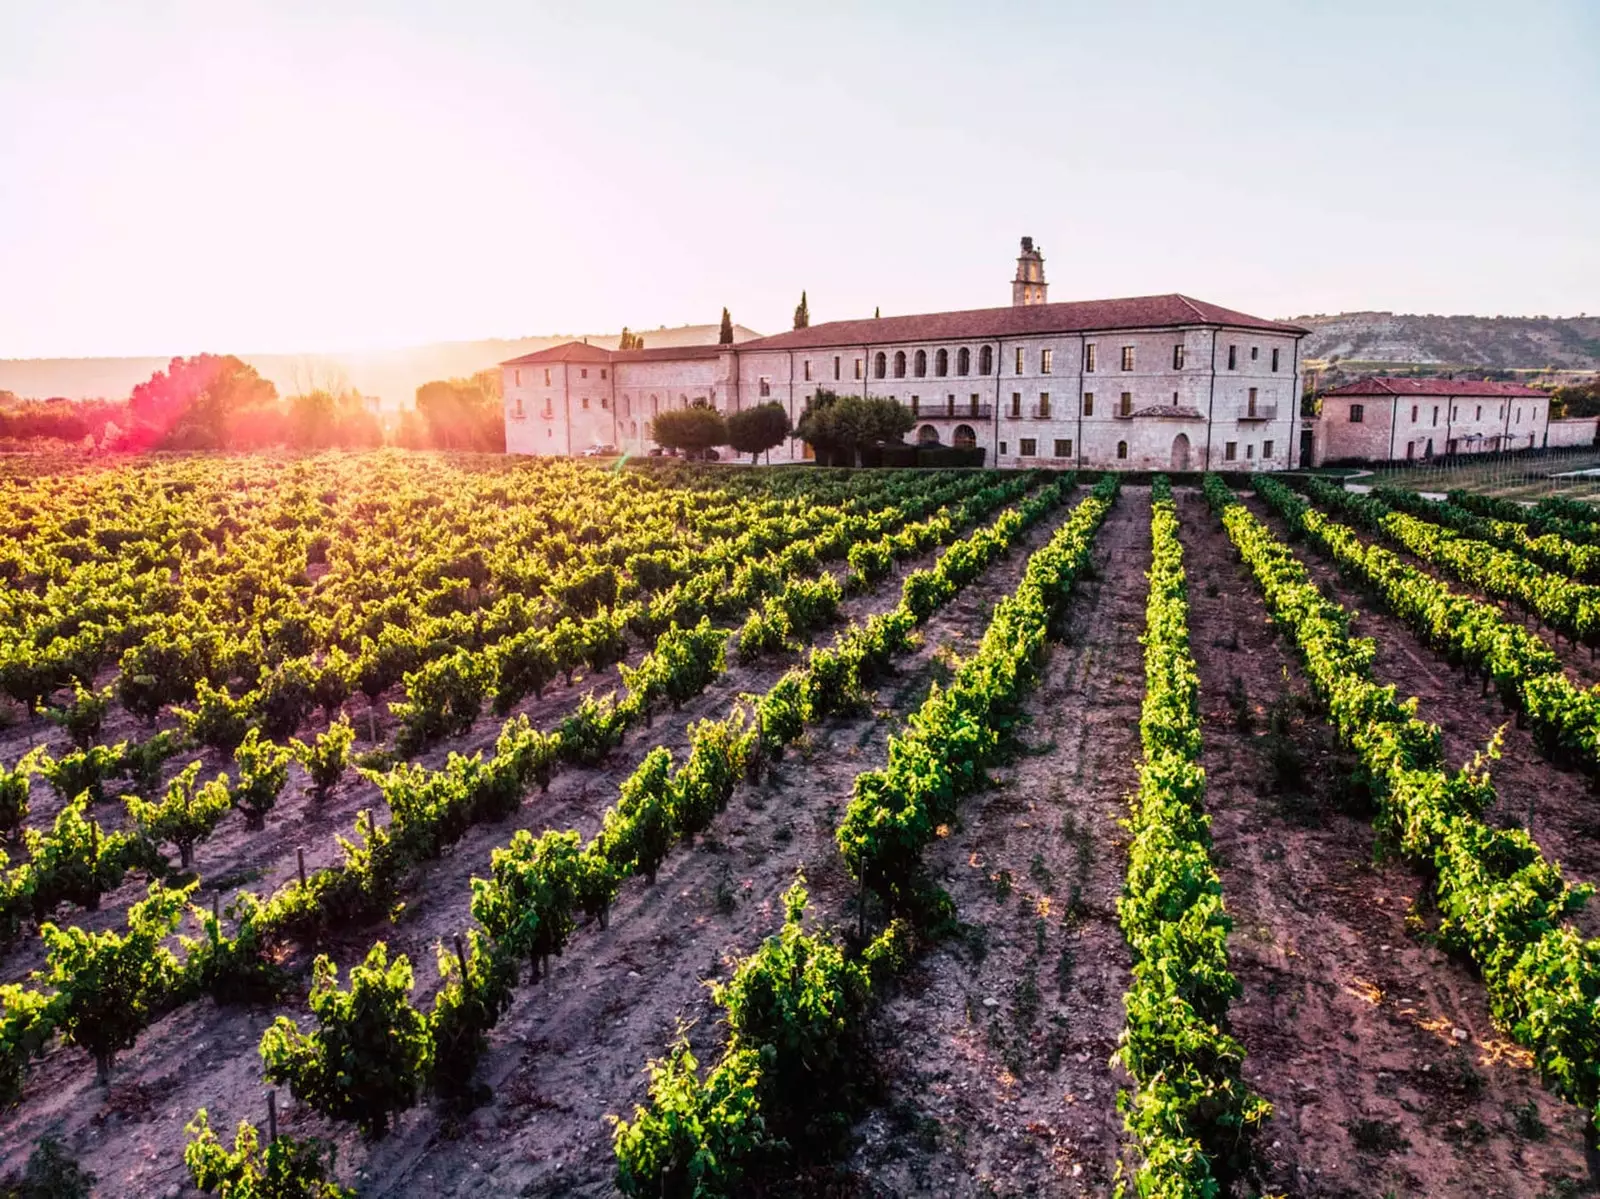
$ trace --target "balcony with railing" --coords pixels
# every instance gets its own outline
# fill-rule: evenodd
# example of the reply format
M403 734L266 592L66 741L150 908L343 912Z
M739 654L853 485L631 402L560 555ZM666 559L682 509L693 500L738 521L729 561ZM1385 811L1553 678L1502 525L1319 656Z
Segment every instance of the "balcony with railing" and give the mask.
M1248 406L1245 412L1241 413L1238 418L1241 421L1271 421L1277 419L1278 407L1276 402L1270 403L1256 403Z
M1042 420L1051 420L1056 413L1056 406L1049 403L1034 404L1031 409L1031 415L1033 419Z
M993 405L989 403L976 403L969 401L959 401L954 403L921 403L911 406L912 416L920 421L959 420L987 420L993 415Z

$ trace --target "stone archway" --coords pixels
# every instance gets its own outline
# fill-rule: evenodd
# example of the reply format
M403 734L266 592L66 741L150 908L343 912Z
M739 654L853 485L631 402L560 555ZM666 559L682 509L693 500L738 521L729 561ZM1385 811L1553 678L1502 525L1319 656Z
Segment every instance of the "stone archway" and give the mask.
M1191 470L1191 443L1186 433L1178 433L1174 439L1171 450L1171 469L1175 472L1187 472Z
M930 424L925 424L918 431L917 440L919 445L932 446L940 444L939 432L936 427Z
M956 427L953 434L953 445L962 448L973 448L976 444L976 432L970 425L962 424Z

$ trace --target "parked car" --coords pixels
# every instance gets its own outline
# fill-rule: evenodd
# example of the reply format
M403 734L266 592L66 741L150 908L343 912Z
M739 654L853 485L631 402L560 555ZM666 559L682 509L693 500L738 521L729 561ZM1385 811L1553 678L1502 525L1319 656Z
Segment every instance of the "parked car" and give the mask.
M618 450L614 445L606 443L595 443L583 451L583 457L606 457L617 456Z

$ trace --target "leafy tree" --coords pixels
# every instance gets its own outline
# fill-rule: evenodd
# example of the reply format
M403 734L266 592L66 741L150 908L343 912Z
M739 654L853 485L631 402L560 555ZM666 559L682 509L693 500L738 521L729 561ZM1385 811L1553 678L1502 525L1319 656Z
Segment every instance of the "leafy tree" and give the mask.
M665 448L682 450L691 455L697 455L715 446L728 443L728 430L721 413L709 406L697 405L684 409L668 410L655 417L651 425L651 437Z
M719 344L729 345L734 343L734 333L730 313L725 306L722 311L718 338Z
M793 328L797 330L809 328L809 309L806 291L803 289L800 301L794 312Z
M900 443L916 422L909 409L892 398L876 397L842 396L823 390L816 393L796 427L795 434L813 446L819 457L826 455L844 458L846 464L853 465L860 448Z
M644 341L642 336L632 333L625 326L619 338L618 349L624 351L644 349Z
M151 803L136 796L130 796L127 801L128 811L144 837L153 843L169 842L179 850L181 869L188 870L192 866L194 845L212 834L217 824L232 806L227 777L222 775L196 790L196 782L203 763L197 760L180 772L168 786L165 798L160 804Z
M338 970L326 955L319 955L314 964L310 1005L319 1027L304 1035L287 1016L280 1016L261 1038L260 1051L269 1081L289 1085L293 1096L329 1118L354 1122L366 1138L376 1139L387 1133L390 1117L414 1106L430 1072L432 1047L427 1018L409 1002L414 980L410 964L402 954L391 965L385 942L374 944L364 963L350 969L350 991L337 989Z
M258 1129L246 1120L239 1123L232 1152L225 1148L210 1128L207 1111L202 1107L184 1131L191 1137L183 1157L196 1189L223 1199L354 1199L355 1191L332 1180L336 1157L335 1148L321 1141L281 1135L262 1147Z
M238 357L203 354L187 359L173 358L166 371L157 371L150 380L135 387L128 403L134 426L131 439L137 444L179 449L223 448L233 443L235 434L255 411L276 406L276 388Z
M761 453L779 445L790 434L790 420L782 404L774 401L730 414L726 419L726 443L738 452L751 454L753 466Z
M75 926L63 928L47 922L40 931L47 950L47 968L40 980L58 992L58 1026L65 1039L88 1050L95 1059L98 1082L107 1083L116 1052L131 1047L179 970L175 957L162 943L175 930L196 883L180 890L169 890L153 882L146 899L130 907L126 932L91 933Z
M504 452L503 384L499 370L480 371L468 379L456 378L426 383L417 389L414 414L410 422L402 426L401 441L417 448L442 448Z

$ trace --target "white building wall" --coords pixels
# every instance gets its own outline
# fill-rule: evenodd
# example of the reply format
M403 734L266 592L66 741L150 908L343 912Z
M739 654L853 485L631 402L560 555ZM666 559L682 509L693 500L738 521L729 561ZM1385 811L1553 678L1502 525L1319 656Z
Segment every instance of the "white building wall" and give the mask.
M817 390L891 398L920 412L909 441L931 427L942 445L953 445L958 428L968 427L991 465L1143 469L1184 469L1181 435L1187 439L1187 469L1284 469L1294 453L1300 383L1293 336L1262 331L1171 327L1147 330L961 341L840 345L797 350L726 349L718 358L617 362L606 392L607 408L598 406L598 366L583 380L578 364L557 364L552 386L544 388L542 368L522 368L522 384L516 387L506 367L509 452L577 453L597 439L636 453L649 449L648 421L655 412L705 399L726 413L776 400L796 424ZM1130 411L1175 404L1202 414L1191 418L1122 416L1124 393ZM772 461L802 461L807 447L794 439L771 453ZM524 417L513 416L512 400L524 396ZM562 417L571 405L570 449ZM915 372L918 351L926 355L925 373ZM896 373L896 354L905 354L904 375ZM959 370L962 349L970 355L966 374ZM939 350L946 351L946 372L938 372ZM1125 346L1132 351L1130 369L1123 370ZM546 398L553 401L550 420L543 418ZM1183 346L1181 365L1175 365L1174 346ZM985 346L990 350L989 371L982 371ZM877 372L878 353L885 355L883 376ZM1256 389L1254 418L1250 410L1250 388Z

